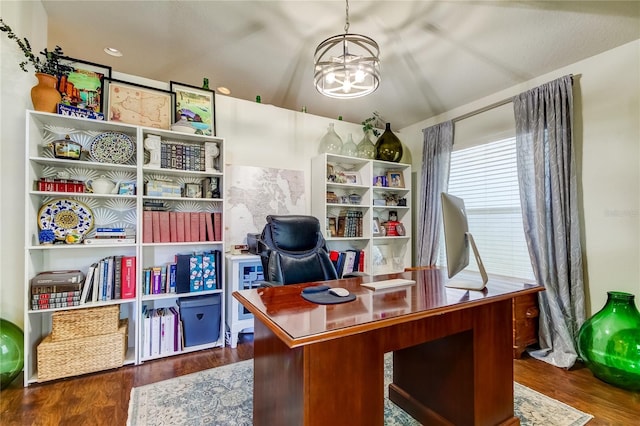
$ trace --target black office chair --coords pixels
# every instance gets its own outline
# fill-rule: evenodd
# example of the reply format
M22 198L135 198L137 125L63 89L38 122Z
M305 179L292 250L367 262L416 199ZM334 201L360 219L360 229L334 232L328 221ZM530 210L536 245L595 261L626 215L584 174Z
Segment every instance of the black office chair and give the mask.
M334 280L338 278L336 270L329 257L324 238L320 230L320 224L317 218L312 216L292 215L268 215L267 222L257 243L257 250L263 266L265 281L262 286L274 286L316 281Z

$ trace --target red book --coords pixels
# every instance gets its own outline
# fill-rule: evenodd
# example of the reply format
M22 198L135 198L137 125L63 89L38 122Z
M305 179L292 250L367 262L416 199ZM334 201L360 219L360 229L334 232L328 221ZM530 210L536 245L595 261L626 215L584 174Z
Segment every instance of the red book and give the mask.
M176 228L177 242L185 242L185 214L182 212L176 212Z
M215 241L214 231L213 227L213 223L212 214L210 213L206 213L205 212L207 241Z
M190 214L191 226L191 237L190 241L195 242L199 241L200 239L200 232L199 228L200 224L200 216L199 212L191 212Z
M153 243L152 220L152 211L145 210L143 213L143 243Z
M193 241L191 239L191 224L190 213L188 212L183 212L184 218L184 241L187 242Z
M122 299L126 299L135 298L136 294L136 256L123 256L121 261L122 271L121 277L122 283L121 282Z
M170 241L172 242L176 242L178 241L177 230L177 217L176 212L169 212L169 217L170 237Z
M358 269L359 272L364 272L365 268L364 260L365 254L365 253L363 249L360 253Z
M153 243L157 243L161 242L160 235L160 218L159 211L152 211L152 219L153 239Z
M170 229L169 216L169 212L163 211L159 213L160 229L160 242L167 243L165 242L170 242Z
M213 224L215 241L221 241L222 239L222 213L220 212L217 212L213 213Z
M199 241L207 241L206 232L206 216L208 216L208 213L203 212L199 212Z

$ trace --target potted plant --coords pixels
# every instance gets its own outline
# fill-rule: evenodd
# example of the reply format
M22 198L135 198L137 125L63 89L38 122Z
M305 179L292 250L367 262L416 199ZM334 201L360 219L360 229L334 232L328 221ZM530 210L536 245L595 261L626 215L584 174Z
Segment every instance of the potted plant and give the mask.
M19 38L7 24L0 17L0 31L4 32L10 40L15 40L18 46L23 53L26 59L19 64L20 67L23 71L28 72L27 65L32 66L38 79L38 84L32 88L31 95L34 108L39 111L52 112L56 112L56 105L62 100L57 88L58 77L68 75L74 68L59 61L65 56L60 46L56 46L54 50L50 51L46 48L39 53L40 57L35 55L27 38Z

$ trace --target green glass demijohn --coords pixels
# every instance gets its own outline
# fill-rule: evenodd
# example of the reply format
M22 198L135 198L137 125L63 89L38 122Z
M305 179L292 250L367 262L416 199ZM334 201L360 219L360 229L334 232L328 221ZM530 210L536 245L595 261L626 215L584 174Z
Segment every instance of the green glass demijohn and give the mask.
M391 131L390 123L386 123L386 127L384 132L378 139L376 143L376 159L386 161L395 162L399 162L403 154L402 144L398 137Z
M347 137L346 142L343 143L340 154L344 156L353 157L357 157L357 146L354 142L351 133L349 133Z
M359 158L370 159L376 159L376 148L370 138L371 130L366 130L362 139L357 146L357 155Z
M19 374L22 370L24 365L24 335L22 330L15 324L5 319L0 319L0 388L6 388Z
M611 291L607 293L608 297L605 306L582 325L578 334L578 350L581 358L596 377L610 384L629 390L640 390L640 313L634 303L634 295L628 293Z
M320 153L335 154L341 154L343 143L342 139L338 135L335 131L333 123L330 123L328 127L327 133L321 138L319 151Z

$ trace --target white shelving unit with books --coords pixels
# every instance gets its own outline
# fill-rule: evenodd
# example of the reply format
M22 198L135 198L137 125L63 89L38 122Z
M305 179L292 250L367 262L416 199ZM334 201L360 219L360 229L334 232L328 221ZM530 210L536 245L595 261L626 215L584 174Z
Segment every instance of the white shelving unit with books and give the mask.
M323 233L329 250L337 252L355 251L364 255L364 262L360 262L362 272L373 275L378 275L402 271L411 264L411 212L409 207L411 194L411 165L328 154L321 154L312 159L312 214L324 224ZM349 226L350 221L356 223L355 228ZM342 266L338 261L338 270Z
M147 357L143 356L143 309L169 308L177 305L177 298L188 300L198 296L219 294L220 301L224 299L224 262L221 255L214 288L181 294L175 293L166 284L163 292L145 294L145 269L174 263L175 255L216 251L224 253L222 217L224 198L222 193L224 172L224 139L180 133L113 122L84 119L31 111L26 112L25 200L25 315L24 322L25 344L25 386L40 381L38 374L38 345L51 333L54 313L97 307L119 305L120 319L127 321L124 364L135 364L161 356L224 345L224 303L219 304L219 330L215 341ZM172 242L173 234L162 233L162 241L156 241L151 227L151 242L143 239L145 227L143 220L152 205L158 213L182 213L205 221L204 233L198 227L198 237ZM83 295L81 286L78 291L53 292L33 298L32 281L46 271L79 271L86 276L91 269L93 288ZM163 145L187 146L206 154L201 156L207 163L203 171L165 169L170 153L155 152L150 144L146 150L143 142L151 135L158 136ZM167 193L145 196L149 181L159 186L189 188L191 199L178 192L166 198ZM103 260L111 261L112 273L120 277L120 283L111 278L112 287L100 287L97 277ZM213 213L218 213L219 228L217 236L207 227L207 214L213 220ZM161 163L157 168L154 154L159 154ZM91 182L94 192L85 192ZM70 141L59 143L53 142L64 140L68 134Z

